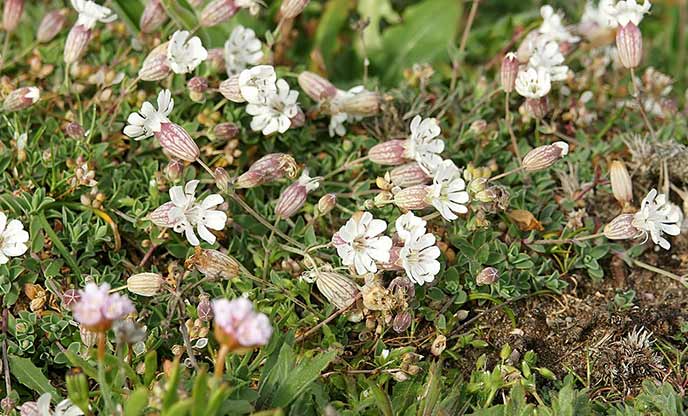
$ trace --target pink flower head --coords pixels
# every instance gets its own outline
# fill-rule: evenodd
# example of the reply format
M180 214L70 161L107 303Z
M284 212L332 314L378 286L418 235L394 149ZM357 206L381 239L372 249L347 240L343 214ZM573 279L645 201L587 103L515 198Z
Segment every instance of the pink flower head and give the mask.
M269 340L273 330L267 316L254 310L253 305L247 298L238 298L231 301L224 299L217 299L212 302L212 307L214 316L215 334L219 342L227 346L233 351L255 348L265 345Z
M135 311L133 304L127 297L116 294L109 294L110 286L106 283L99 286L94 283L88 283L85 288L79 291L80 299L74 305L72 309L73 313L75 319L89 330L95 332L100 332L108 330L112 325L113 322L121 319Z

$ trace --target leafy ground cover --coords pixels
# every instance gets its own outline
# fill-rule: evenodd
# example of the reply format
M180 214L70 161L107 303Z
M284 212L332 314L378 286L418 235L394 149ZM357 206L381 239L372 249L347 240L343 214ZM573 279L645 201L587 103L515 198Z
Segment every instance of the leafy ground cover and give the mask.
M683 218L688 207L686 128L686 35L688 7L685 1L623 2L529 1L379 0L268 1L110 0L105 2L4 0L0 137L0 296L2 300L2 411L7 414L240 415L455 415L685 415L688 245Z

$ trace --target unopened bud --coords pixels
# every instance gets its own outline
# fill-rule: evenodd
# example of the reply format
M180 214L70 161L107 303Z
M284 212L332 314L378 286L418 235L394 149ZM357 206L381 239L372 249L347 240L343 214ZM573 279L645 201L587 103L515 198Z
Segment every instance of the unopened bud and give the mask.
M86 51L92 35L92 30L85 25L77 23L71 28L69 33L65 42L63 57L65 63L70 64L76 62Z
M339 108L344 112L350 115L360 117L365 117L374 115L379 112L381 98L379 94L371 91L363 91L363 92L347 96L339 102Z
M227 20L233 16L237 12L239 8L233 0L213 0L202 9L199 22L202 27L209 27L214 26Z
M393 201L395 205L402 209L409 210L418 210L426 208L430 206L427 201L427 197L429 188L427 185L418 185L403 189L395 194Z
M283 18L292 19L302 13L305 8L310 0L283 0L280 8L280 12Z
M633 197L632 190L632 183L631 178L623 162L616 160L610 164L610 178L612 191L616 200L623 205L630 203Z
M71 138L76 139L83 139L85 136L85 131L81 125L77 123L73 122L69 122L64 128L64 132Z
M318 102L324 101L333 98L337 93L337 88L328 80L312 72L305 71L298 75L298 82L302 90L311 98L315 101Z
M497 269L493 267L485 267L476 277L476 283L479 285L489 285L495 283L499 278L499 273Z
M97 333L89 330L83 325L79 325L80 338L83 344L88 348L93 347L97 341L98 335Z
M214 128L213 131L215 138L222 140L229 140L233 138L237 135L239 131L239 127L235 124L230 122L218 123Z
M369 150L368 155L370 161L377 164L384 165L400 165L406 162L406 158L404 156L406 148L405 145L406 141L397 139L395 140L389 140L374 146Z
M208 66L211 72L214 73L224 72L226 68L226 63L224 55L224 48L213 48L208 50L208 56L205 62Z
M306 118L305 114L301 108L298 108L296 114L292 117L290 119L291 125L289 127L293 129L298 128L305 126Z
M618 29L616 37L616 42L619 60L625 68L632 69L639 66L643 51L642 44L642 35L638 27L634 23L630 22L626 25Z
M160 131L156 132L155 135L163 149L167 151L172 157L187 161L195 161L200 156L200 150L187 131L176 123L161 123Z
M160 206L148 215L148 219L156 225L160 227L167 228L172 228L178 223L178 219L176 215L175 216L176 210L174 203L170 201Z
M199 302L197 307L197 311L198 317L201 321L208 322L212 320L213 316L212 306L208 296L206 295L201 295L201 298Z
M36 87L24 87L13 90L5 99L3 105L4 110L7 112L12 112L25 109L31 106L39 100L40 96L40 90Z
M512 92L514 89L515 83L517 76L519 67L519 63L516 54L512 52L508 52L502 60L502 64L500 72L500 77L501 85L504 91L508 93Z
M335 193L329 193L320 198L318 202L318 210L321 214L325 214L331 211L336 205L337 199Z
M168 163L165 169L166 178L173 182L177 181L182 176L184 168L184 164L182 161L175 159L171 159Z
M398 313L394 318L392 323L392 327L395 332L400 333L406 331L409 327L412 321L412 317L410 313L406 310Z
M525 108L528 114L533 118L540 119L544 118L548 111L548 101L546 96L539 98L530 98L526 99L525 104Z
M204 94L208 88L208 81L206 77L195 76L188 81L187 86L189 90L191 100L195 102L202 102L204 98Z
M522 166L526 172L531 172L538 171L550 167L557 161L568 153L569 145L565 142L559 141L552 144L537 147L526 154L522 162Z
M64 27L67 19L65 10L55 10L45 15L38 27L36 38L39 43L47 43L54 39Z
M228 172L224 168L218 167L214 169L213 173L217 187L221 190L224 191L228 190L230 179Z
M3 14L3 29L7 32L13 32L17 27L20 21L23 12L24 6L24 0L5 0Z
M425 184L432 179L417 162L412 162L393 168L390 173L390 178L393 185L403 188L405 188L417 185Z
M140 273L131 276L126 280L128 290L133 293L142 296L151 297L155 295L160 291L162 284L162 276L157 273Z
M287 187L281 194L276 204L275 213L279 218L288 218L294 215L302 208L306 201L308 192L317 189L319 186L319 178L309 178L307 170L304 170L301 177L295 182Z
M140 19L140 28L143 33L151 33L157 30L167 19L167 14L160 0L149 0L146 5Z
M619 240L632 239L638 237L640 231L636 228L633 225L634 214L621 214L613 219L612 221L605 226L603 231L606 238L613 240Z
M2 409L4 414L11 414L11 413L14 409L16 405L16 402L10 397L6 397L1 400L0 401L0 409ZM24 416L21 414L20 412L20 416ZM38 412L35 413L38 414Z
M233 102L238 103L242 103L246 101L241 93L239 85L239 75L235 75L230 77L226 80L222 81L219 86L219 92L227 99Z
M265 156L257 161L250 167L248 171L238 177L236 183L236 188L252 188L279 179L286 177L293 178L297 175L298 169L298 165L292 156L282 153L273 153Z
M144 60L138 74L139 78L144 81L158 81L163 79L170 75L172 71L168 64L167 51L169 44L170 43L166 42L159 45L152 50Z
M431 347L431 353L436 356L440 356L443 351L445 350L447 340L445 335L439 334L435 339Z
M62 299L62 303L64 308L69 309L81 299L81 296L77 290L73 289L67 289L63 294Z
M340 309L346 308L354 302L360 290L358 285L349 278L341 274L334 272L323 271L318 273L315 282L318 289L334 306Z
M228 279L233 279L239 275L240 265L235 259L217 250L209 249L203 249L197 246L194 254L185 261L185 265L187 269L194 267L203 275L211 279L219 278Z

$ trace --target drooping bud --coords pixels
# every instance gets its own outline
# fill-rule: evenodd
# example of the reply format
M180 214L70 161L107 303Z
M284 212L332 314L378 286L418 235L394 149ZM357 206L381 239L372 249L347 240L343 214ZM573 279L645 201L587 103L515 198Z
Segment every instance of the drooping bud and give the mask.
M610 166L610 179L612 191L615 198L620 204L624 205L632 201L633 196L632 191L632 181L623 161L614 160Z
M213 313L211 303L209 297L206 295L201 295L200 300L198 304L197 309L198 318L202 321L207 322L211 321L213 317Z
M302 13L305 8L310 0L283 0L280 8L280 12L283 18L292 19Z
M621 214L615 218L605 226L603 232L606 238L613 240L621 240L630 239L638 237L641 233L638 229L633 226L634 214Z
M24 6L24 0L5 0L3 14L3 29L7 32L13 32L17 28L21 18L23 12Z
M163 79L170 75L172 71L168 63L167 51L169 43L166 42L159 45L152 50L144 60L138 74L139 78L144 81L158 81Z
M642 44L642 35L638 27L634 23L630 22L625 26L621 27L617 32L616 38L616 42L619 60L625 68L632 69L639 66L643 51Z
M3 105L4 110L7 112L12 112L25 109L36 103L40 98L40 90L36 87L23 87L13 90L5 99Z
M202 102L204 99L204 94L208 88L208 81L206 77L195 76L188 81L187 86L189 90L189 95L192 101L197 102Z
M140 19L140 28L143 33L151 33L157 30L167 19L167 14L160 0L149 0L146 5Z
M230 178L228 172L224 168L218 167L214 169L213 174L217 186L221 191L226 191L229 187Z
M337 93L337 88L328 80L315 73L307 71L301 72L298 77L298 82L302 90L311 98L315 101L318 102L324 101L333 98Z
M400 333L406 331L410 325L412 321L412 317L410 313L406 310L398 313L394 318L392 323L392 327L395 332Z
M184 168L184 164L182 161L175 159L171 159L168 163L165 169L166 178L173 182L178 180L182 176Z
M368 155L370 161L377 164L384 165L389 165L393 166L397 165L401 165L407 161L404 155L406 149L405 140L394 139L396 140L389 140L374 146L369 150Z
M82 139L85 137L86 133L82 126L79 124L74 122L70 122L64 127L64 131L70 138L77 139Z
M227 20L233 16L237 12L239 8L233 0L213 0L202 9L199 21L202 27L209 27L214 26Z
M412 162L397 167L391 170L390 175L391 181L393 185L405 188L428 183L432 178L425 172L417 162Z
M512 92L514 89L516 79L518 74L519 64L516 54L512 52L508 52L505 56L502 61L502 67L501 65L500 75L501 85L504 91L508 93Z
M339 102L339 108L344 112L350 115L360 117L365 117L374 115L379 112L381 98L379 94L371 91L364 91L360 93L348 95Z
M549 145L540 146L528 152L523 159L522 164L523 169L528 172L538 171L550 167L557 161L568 153L569 145L565 142L559 141Z
M200 154L200 150L194 141L184 128L174 123L162 123L160 131L155 133L155 135L163 149L167 151L172 157L191 162L197 160Z
M47 43L54 39L64 27L67 19L65 10L55 10L45 15L38 27L36 38L39 43Z
M126 280L127 289L133 293L142 296L151 297L156 295L161 289L163 279L161 275L157 273L140 273L131 276Z
M489 285L495 283L499 278L499 273L497 269L493 267L485 267L476 277L476 283L479 285Z
M317 189L319 185L320 178L312 178L308 175L308 171L304 170L300 178L295 182L287 187L280 196L276 204L275 213L279 218L289 218L298 212L304 206L308 192Z
M525 108L527 113L532 117L538 119L544 118L548 111L548 101L546 96L539 98L530 98L526 99L525 104Z
M65 64L70 64L76 62L86 51L92 35L92 30L86 26L78 23L71 28L65 43L63 56Z
M360 290L359 286L349 278L341 274L334 272L325 271L317 273L315 283L319 290L336 308L341 309L348 307L354 302Z
M298 165L292 156L282 153L273 153L265 156L258 160L250 167L248 171L238 177L235 185L238 188L251 188L285 177L294 178L298 171Z
M238 103L242 103L246 101L242 95L239 86L239 75L234 75L225 80L220 83L218 91L227 99L233 102Z
M430 205L427 201L429 187L426 185L418 185L403 189L395 194L393 200L394 204L400 208L407 210L417 210L424 209L430 206Z
M194 254L185 261L185 265L187 269L194 267L203 275L211 279L219 278L228 279L232 279L238 276L241 268L240 264L233 258L217 250L209 249L203 249L196 246Z
M222 123L216 124L213 130L213 133L216 138L222 140L229 140L233 138L237 135L239 131L239 127L235 124L230 122L226 122Z
M318 202L318 210L321 214L325 214L331 211L336 205L337 199L335 193L329 193L320 198Z

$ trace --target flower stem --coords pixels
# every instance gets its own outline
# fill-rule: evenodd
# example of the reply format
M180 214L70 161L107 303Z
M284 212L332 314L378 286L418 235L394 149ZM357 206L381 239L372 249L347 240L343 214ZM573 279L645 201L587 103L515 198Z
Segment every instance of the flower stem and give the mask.
M214 374L215 379L219 381L221 380L224 374L226 357L229 352L229 347L223 344L218 351L217 356L215 363Z
M362 157L349 162L347 162L341 167L323 176L322 179L324 181L340 173L345 171L358 164L369 159L368 155Z
M513 150L514 154L521 163L522 160L520 154L520 152L518 148L517 139L513 131L511 121L511 117L509 105L509 96L510 96L509 92L506 92L505 99L505 121L511 140Z
M632 94L635 99L644 122L649 131L653 139L656 139L656 135L654 130L650 123L643 105L642 101L640 97L640 91L636 84L636 77L634 68L630 68L632 88L633 93Z
M112 414L113 407L110 387L107 381L105 370L106 362L105 364L106 342L106 332L100 331L97 336L97 345L98 349L97 353L98 363L97 373L98 383L100 387L101 395L104 401L104 414Z
M489 179L488 182L492 182L502 178L521 171L523 170L523 169L522 165L518 167L513 169L506 172L500 174Z
M631 259L633 265L640 267L647 270L661 275L669 278L678 282L683 286L688 288L688 283L686 283L685 276L679 276L667 271L648 264L636 259Z
M526 243L529 245L549 245L570 244L580 242L597 238L604 236L604 233L597 233L595 234L567 239L554 239L536 240Z

